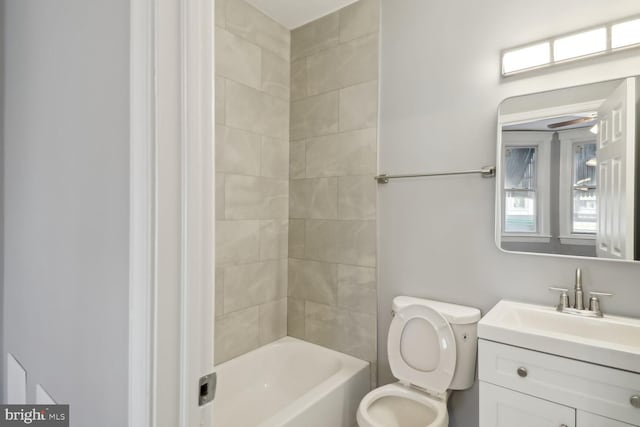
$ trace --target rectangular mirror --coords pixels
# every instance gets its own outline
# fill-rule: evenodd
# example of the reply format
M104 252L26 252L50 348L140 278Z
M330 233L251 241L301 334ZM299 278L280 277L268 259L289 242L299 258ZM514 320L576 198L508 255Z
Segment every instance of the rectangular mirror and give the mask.
M636 76L624 79L597 83L507 99L501 105L499 111L496 208L496 242L501 249L509 251L601 258L632 261L640 259L635 248L639 230L636 193L638 188L637 159L638 155L636 126L640 85Z

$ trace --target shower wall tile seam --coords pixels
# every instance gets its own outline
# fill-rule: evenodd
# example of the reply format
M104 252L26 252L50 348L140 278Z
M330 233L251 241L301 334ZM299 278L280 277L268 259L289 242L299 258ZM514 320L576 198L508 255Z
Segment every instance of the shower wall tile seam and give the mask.
M327 53L327 52L332 50L341 45L342 45L357 41L361 41L370 37L374 36L378 36L378 31L373 31L358 36L354 38L346 40L338 41L336 43L326 47L321 48L313 52L293 57L291 57L291 62L295 62L311 57ZM292 32L296 32L295 28Z
M311 140L334 136L344 135L346 133L350 133L369 130L372 131L377 131L378 127L363 127L365 128L351 129L342 131L328 132L320 134L314 136L310 136L303 138L290 140L290 143L300 143L304 141L308 142ZM331 92L336 92L335 90Z
M230 77L216 73L215 77L223 79L226 81L232 82L243 87L254 90L272 97L284 101L289 102L291 98L275 95L265 90L261 86L263 85L256 86L252 86L246 83ZM235 128L237 129L244 130L248 132L258 134L263 135L255 132L241 128Z
M377 82L379 79L379 77L368 79L363 81L351 84L320 92L309 95L299 98L295 99L291 98L292 104L294 104L300 101L315 97L317 97L331 93L336 92L340 92L355 86L363 85L369 83Z
M291 31L268 16L253 6L247 3L247 6L260 16L263 21L274 23L278 30L284 34L287 33L289 40L287 53L281 52L268 46L259 43L255 40L246 36L241 32L228 23L228 10L225 4L224 6L224 10L216 12L220 13L224 16L225 22L223 26L218 21L215 26L221 29L228 31L250 43L255 44L284 60L290 61L290 56L291 46L290 42L291 38ZM216 4L220 3L224 3L229 0L224 1L216 0ZM233 0L236 1L245 1L243 0Z

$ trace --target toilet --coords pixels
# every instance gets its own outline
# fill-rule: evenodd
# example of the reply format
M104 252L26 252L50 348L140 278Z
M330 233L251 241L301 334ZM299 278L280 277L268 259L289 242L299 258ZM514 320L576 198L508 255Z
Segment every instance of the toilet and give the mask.
M441 302L404 296L400 296L393 299L393 319L389 329L387 346L390 369L399 382L377 388L367 394L360 403L357 414L358 427L448 427L447 399L451 390L469 389L474 384L477 350L477 324L481 316L479 309Z

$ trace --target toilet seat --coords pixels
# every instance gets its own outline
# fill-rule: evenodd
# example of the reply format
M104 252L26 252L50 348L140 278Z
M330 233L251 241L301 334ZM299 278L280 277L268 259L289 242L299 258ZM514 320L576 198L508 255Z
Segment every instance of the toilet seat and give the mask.
M443 395L451 384L455 372L456 362L456 348L455 339L450 324L440 313L429 307L422 305L410 305L398 312L392 320L388 335L388 354L390 367L394 376L400 380L439 395ZM430 345L425 345L424 341L416 343L415 335L423 336L425 332L433 334ZM434 360L431 365L426 365L421 362L430 359ZM425 351L430 352L429 357L425 357Z
M409 427L448 427L448 415L446 401L440 400L400 383L394 383L375 389L367 394L360 403L357 414L358 427L404 427L408 424L400 424L402 416L407 416L411 419ZM384 414L374 414L376 401L384 408ZM394 399L396 400L382 403L382 399ZM415 413L407 413L408 409L413 409Z

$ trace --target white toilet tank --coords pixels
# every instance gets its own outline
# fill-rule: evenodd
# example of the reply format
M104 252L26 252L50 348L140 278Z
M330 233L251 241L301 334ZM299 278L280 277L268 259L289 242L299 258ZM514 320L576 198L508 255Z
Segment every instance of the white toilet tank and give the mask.
M454 390L461 390L470 388L473 384L475 380L477 348L477 324L481 317L480 309L475 308L419 298L404 296L399 296L393 299L393 310L395 314L404 308L411 305L424 305L438 312L447 320L451 327L455 338L456 346L456 366L454 375L449 389Z

